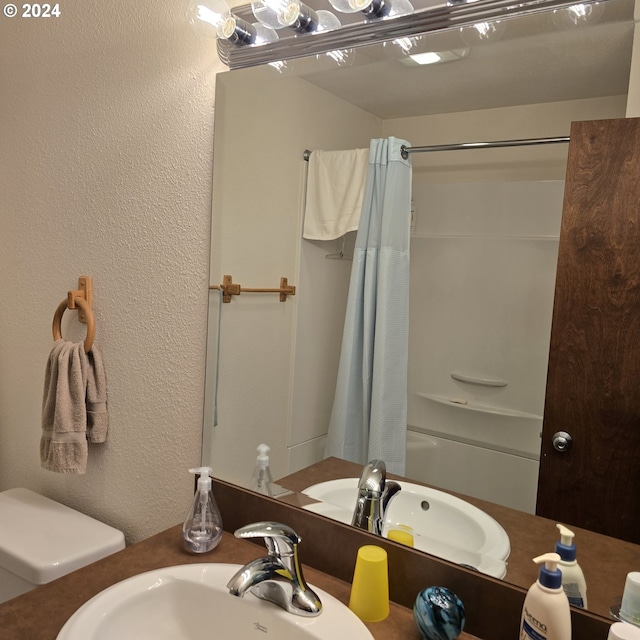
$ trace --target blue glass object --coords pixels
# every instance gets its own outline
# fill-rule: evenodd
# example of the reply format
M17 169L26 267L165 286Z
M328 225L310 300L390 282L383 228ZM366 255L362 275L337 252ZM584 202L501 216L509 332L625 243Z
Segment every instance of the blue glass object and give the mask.
M459 636L464 628L465 618L464 604L453 592L446 588L437 586L431 586L418 593L413 610L415 621L424 640L453 640Z

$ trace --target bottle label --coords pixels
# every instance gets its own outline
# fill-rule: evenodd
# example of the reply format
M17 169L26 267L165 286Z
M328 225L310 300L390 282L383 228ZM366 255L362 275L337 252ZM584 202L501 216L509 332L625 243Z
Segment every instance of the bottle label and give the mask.
M567 583L563 585L564 591L569 601L570 605L576 606L584 609L584 600L577 583Z
M546 640L546 634L543 634L542 630L535 628L530 624L525 617L522 624L520 636L520 640Z

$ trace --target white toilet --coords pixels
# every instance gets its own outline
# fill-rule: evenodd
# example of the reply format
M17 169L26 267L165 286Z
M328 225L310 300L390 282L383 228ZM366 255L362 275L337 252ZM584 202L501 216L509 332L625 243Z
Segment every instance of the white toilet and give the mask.
M70 508L24 488L15 488L0 493L0 603L8 600L120 550L125 548L124 534L118 530Z

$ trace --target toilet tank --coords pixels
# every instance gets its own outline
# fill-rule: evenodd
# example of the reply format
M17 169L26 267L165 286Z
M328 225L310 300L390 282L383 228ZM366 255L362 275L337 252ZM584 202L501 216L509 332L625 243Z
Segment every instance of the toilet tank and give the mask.
M124 536L122 532L75 510L24 488L15 488L0 493L0 604L36 587L49 582L120 550L125 548Z

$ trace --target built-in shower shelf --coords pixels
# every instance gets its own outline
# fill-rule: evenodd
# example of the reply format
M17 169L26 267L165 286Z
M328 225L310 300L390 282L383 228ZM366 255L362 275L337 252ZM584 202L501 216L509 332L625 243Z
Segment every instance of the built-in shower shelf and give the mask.
M491 414L520 418L536 419L541 420L542 416L525 412L475 403L469 403L466 399L455 397L448 397L432 394L418 392L417 395L428 400L462 409Z
M464 383L492 387L504 387L509 383L503 379L474 376L462 373L462 372L455 371L450 374L451 378Z

